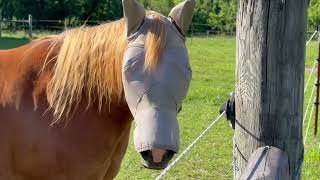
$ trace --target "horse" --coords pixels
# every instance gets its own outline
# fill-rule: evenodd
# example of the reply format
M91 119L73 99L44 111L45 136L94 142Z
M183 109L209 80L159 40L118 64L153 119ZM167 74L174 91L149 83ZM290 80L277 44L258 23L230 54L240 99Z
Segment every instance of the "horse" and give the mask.
M179 149L179 129L177 121L177 114L187 93L191 78L191 71L187 49L185 45L186 34L191 23L195 4L195 0L187 0L174 7L168 17L152 11L146 11L142 5L135 0L123 0L124 19L92 27L83 27L67 30L60 34L37 39L24 46L8 50L0 50L0 180L103 180L115 178L119 171L121 163L128 145L131 124L135 121L134 140L135 148L140 155L144 166L151 169L163 169Z

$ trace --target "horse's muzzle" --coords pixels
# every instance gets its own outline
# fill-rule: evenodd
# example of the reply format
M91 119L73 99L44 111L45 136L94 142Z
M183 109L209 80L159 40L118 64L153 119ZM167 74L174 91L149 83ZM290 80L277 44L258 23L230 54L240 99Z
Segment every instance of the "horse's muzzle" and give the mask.
M156 149L154 150L149 150L141 152L142 160L141 160L144 166L145 167L149 169L161 170L162 169L166 168L169 162L172 158L174 156L174 152L169 150L162 150Z
M167 109L155 108L149 108L142 111L137 112L135 118L136 125L134 133L134 142L136 150L141 154L142 158L142 162L145 167L151 169L164 169L172 158L174 154L178 152L180 144L179 129L177 120L176 115L176 111L172 111Z

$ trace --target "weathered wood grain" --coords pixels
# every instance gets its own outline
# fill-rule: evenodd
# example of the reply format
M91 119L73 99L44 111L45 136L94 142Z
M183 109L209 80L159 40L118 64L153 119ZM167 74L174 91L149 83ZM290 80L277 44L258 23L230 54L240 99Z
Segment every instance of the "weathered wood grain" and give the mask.
M237 21L237 58L236 81L236 110L237 120L234 141L235 179L238 179L246 166L249 158L253 151L262 146L267 145L278 147L288 153L290 165L290 173L292 177L297 169L298 162L302 155L303 151L302 133L303 103L304 68L307 14L307 0L240 0Z

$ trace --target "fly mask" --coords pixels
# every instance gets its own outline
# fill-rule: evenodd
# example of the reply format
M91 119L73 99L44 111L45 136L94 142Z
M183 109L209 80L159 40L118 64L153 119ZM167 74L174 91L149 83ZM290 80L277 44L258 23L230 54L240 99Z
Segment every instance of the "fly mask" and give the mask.
M168 18L154 13L146 13L143 7L139 3L134 0L123 0L124 10L128 25L128 47L125 53L123 63L123 81L126 100L134 118L136 126L134 132L134 142L136 150L142 155L144 167L155 169L164 169L172 157L174 153L178 153L180 144L179 129L177 118L177 114L186 95L190 84L192 74L189 62L188 52L185 43L185 35L191 23L195 2L194 0L188 0L175 7L171 12ZM155 16L160 16L165 27L166 31L164 39L164 45L160 55L157 68L153 71L147 70L145 65L146 57L146 41L148 34L154 23Z

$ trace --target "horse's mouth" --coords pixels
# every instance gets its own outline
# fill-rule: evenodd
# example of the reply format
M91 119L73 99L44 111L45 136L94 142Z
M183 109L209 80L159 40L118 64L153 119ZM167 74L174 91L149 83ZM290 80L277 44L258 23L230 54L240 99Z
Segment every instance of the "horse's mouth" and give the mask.
M153 158L152 153L149 149L148 151L145 151L141 152L141 157L142 157L141 161L144 167L150 169L157 170L161 170L166 168L169 162L172 158L174 155L174 151L170 151L170 150L166 152L163 156L161 161L159 162L154 162L154 156Z

